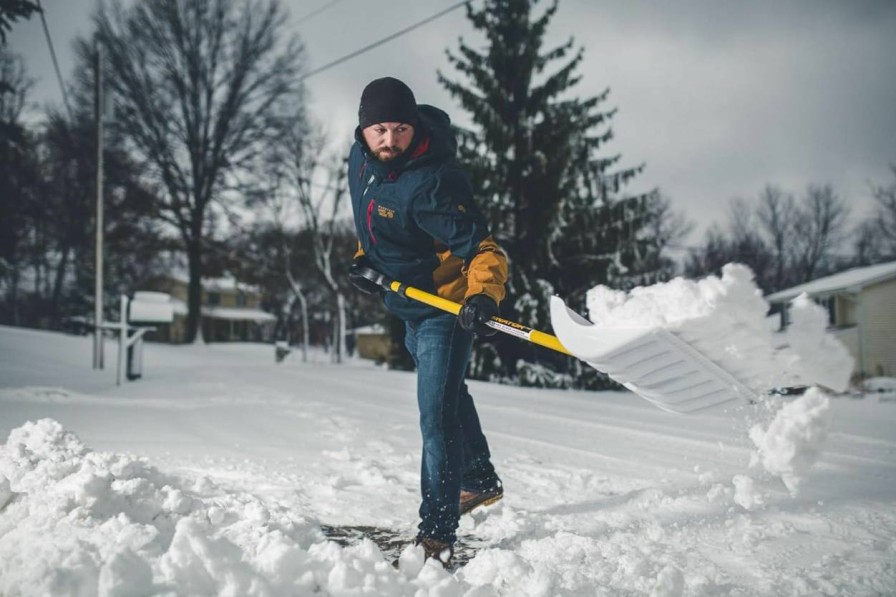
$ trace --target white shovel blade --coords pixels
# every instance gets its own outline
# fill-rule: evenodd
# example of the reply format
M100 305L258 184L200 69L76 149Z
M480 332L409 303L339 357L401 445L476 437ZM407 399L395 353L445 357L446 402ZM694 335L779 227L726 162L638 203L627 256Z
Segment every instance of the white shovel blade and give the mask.
M755 393L729 373L672 332L659 328L618 328L595 325L569 309L560 297L551 297L551 321L554 332L564 347L574 355L660 408L671 412L688 413L736 401L743 402L757 398Z

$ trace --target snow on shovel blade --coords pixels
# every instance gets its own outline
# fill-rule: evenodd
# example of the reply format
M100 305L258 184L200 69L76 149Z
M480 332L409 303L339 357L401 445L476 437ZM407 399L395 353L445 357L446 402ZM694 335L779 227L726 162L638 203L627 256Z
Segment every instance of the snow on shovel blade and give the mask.
M689 413L728 403L756 400L756 394L736 378L671 331L660 328L619 328L595 325L569 309L560 297L551 297L551 321L554 332L564 347L577 357L660 408L674 413Z

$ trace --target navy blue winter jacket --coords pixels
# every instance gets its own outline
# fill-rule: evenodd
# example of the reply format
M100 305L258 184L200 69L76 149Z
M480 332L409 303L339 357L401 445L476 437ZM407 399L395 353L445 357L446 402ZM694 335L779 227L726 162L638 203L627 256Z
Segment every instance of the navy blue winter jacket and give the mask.
M365 254L376 269L390 278L457 302L483 292L499 303L503 298L507 272L506 257L491 237L487 222L473 200L473 190L467 175L457 162L455 141L447 113L432 106L418 105L419 118L413 142L406 153L392 161L380 162L367 147L360 129L356 129L348 163L348 177L355 225L360 247L356 257ZM386 307L402 320L416 321L439 312L434 308L390 292L385 295Z

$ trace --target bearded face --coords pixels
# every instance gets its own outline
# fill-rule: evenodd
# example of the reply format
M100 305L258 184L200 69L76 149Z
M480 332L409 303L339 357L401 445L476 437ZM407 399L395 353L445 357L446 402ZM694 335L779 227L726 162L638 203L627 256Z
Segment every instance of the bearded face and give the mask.
M411 144L414 136L414 127L408 124L392 122L388 123L378 123L362 129L363 137L368 147L378 160L385 162L394 160L405 152Z

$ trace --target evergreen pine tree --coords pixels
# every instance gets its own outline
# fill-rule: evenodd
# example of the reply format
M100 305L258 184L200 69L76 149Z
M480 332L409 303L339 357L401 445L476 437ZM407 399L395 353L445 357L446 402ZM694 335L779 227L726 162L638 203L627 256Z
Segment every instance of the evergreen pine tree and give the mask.
M549 319L549 297L556 293L582 312L586 290L600 283L622 288L652 280L644 264L656 263L657 245L649 235L658 197L656 193L623 197L619 192L643 167L615 169L619 156L602 157L597 154L613 136L609 124L616 110L601 110L610 90L583 100L570 93L582 77L576 73L583 57L583 49L574 49L574 39L549 51L542 50L545 33L559 3L555 0L539 18L532 14L537 0L487 0L479 10L467 5L468 20L486 36L487 46L481 51L460 40L458 53L447 52L449 61L468 81L453 81L440 72L439 81L470 112L474 126L471 130L458 129L461 158L469 167L480 205L490 221L495 237L508 253L511 273L502 314L530 325L545 327ZM501 341L495 343L505 373L515 381L535 385L578 385L579 366L539 348ZM496 357L481 349L472 362L475 376L495 378Z
M0 0L0 45L6 45L6 33L11 30L13 21L14 22L21 18L28 19L35 12L42 12L38 4L33 0ZM2 84L0 84L0 89L2 89Z

